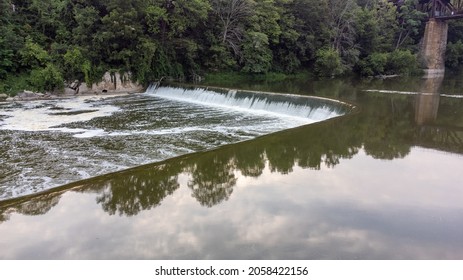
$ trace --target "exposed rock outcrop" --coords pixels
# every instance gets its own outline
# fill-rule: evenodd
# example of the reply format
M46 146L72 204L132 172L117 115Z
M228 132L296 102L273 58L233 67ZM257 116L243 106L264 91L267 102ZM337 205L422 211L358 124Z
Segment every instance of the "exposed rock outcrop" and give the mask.
M143 87L139 84L132 81L132 75L130 72L122 73L117 73L106 72L103 76L100 82L92 84L90 88L86 83L80 83L79 81L75 81L66 87L65 93L70 94L89 94L112 93L137 93L143 91Z
M23 91L18 93L15 97L11 98L8 98L7 101L20 101L29 100L48 99L53 98L57 97L57 96L47 92L48 93L44 93L34 92L25 90Z

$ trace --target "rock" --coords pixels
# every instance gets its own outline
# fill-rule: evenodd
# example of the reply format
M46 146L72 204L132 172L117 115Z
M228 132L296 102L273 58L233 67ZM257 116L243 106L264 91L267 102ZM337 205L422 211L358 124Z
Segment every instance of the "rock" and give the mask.
M81 93L91 93L95 94L102 93L126 93L143 92L143 87L139 84L132 81L132 75L130 72L120 73L114 73L106 72L103 76L101 81L97 83L92 84L90 87L84 83L80 84L78 92Z
M71 88L65 88L64 91L65 95L74 95L78 92L77 91Z
M0 100L6 100L8 97L8 95L4 94L0 94Z
M34 96L36 95L32 92L30 91L26 91L26 90L17 94L17 97L21 99L32 98L36 97Z
M7 99L6 97L6 101L10 102L16 100L12 97L8 97Z
M17 94L16 99L23 100L28 100L41 99L45 97L45 94L41 93L31 92L33 91L26 91L26 90Z
M74 82L69 85L69 88L76 90L77 90L77 89L80 85L80 81L76 80Z

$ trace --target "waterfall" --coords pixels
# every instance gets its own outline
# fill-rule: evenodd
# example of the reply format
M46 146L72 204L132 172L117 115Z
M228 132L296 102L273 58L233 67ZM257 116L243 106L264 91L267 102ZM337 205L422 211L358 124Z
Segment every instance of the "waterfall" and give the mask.
M170 87L157 87L154 84L147 89L146 94L155 96L161 98L184 102L193 103L207 106L220 107L226 109L246 111L254 113L280 115L307 119L307 122L316 122L343 115L349 111L351 107L344 103L322 98L295 95L231 90L221 90L223 89L211 90L202 88L190 89Z

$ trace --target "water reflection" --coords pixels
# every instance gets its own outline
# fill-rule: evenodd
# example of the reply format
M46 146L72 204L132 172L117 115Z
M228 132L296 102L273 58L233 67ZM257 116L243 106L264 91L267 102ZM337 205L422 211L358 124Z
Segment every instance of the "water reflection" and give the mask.
M141 172L137 172L136 176L131 175L114 177L109 180L91 184L87 187L92 190L98 190L98 194L96 200L98 204L101 204L103 209L111 215L115 214L131 216L136 215L143 210L148 210L159 205L165 197L172 194L175 190L179 188L178 177L178 168L171 165L162 165L146 169Z
M227 146L209 152L193 154L70 185L56 192L0 203L0 223L5 227L13 214L42 215L57 206L62 193L68 188L77 193L94 194L97 205L108 214L142 219L146 211L158 219L165 215L179 218L170 226L183 228L190 218L196 221L201 215L214 217L201 222L213 227L217 234L225 234L213 226L218 215L212 210L221 208L229 224L247 226L246 233L241 237L242 228L227 228L233 236L228 236L230 244L220 245L225 254L216 253L215 257L238 258L237 252L229 252L223 247L253 245L256 252L248 252L243 256L251 258L271 257L272 250L279 251L273 258L285 257L284 253L293 251L294 255L287 253L288 258L353 258L356 253L359 258L403 257L420 258L428 256L446 257L440 252L450 250L450 257L463 257L463 252L452 251L452 244L460 239L463 224L455 203L448 203L447 194L458 200L462 193L455 189L455 176L447 176L442 186L423 186L420 177L427 177L413 168L429 161L424 152L416 152L407 164L391 160L407 158L417 146L463 155L463 125L454 119L463 114L463 100L443 100L439 109L439 94L403 95L366 94L351 88L355 93L345 93L354 101L361 105L361 112L342 118L261 137L254 140ZM433 248L421 255L404 251L394 255L386 249L394 243L395 238L405 244L409 238L421 246L422 242L443 243L442 248ZM210 236L195 227L194 231L181 236L190 236L201 249L196 251L188 247L191 257L207 256L210 245L198 244L197 236ZM428 93L437 92L442 80L427 80L422 85L422 92ZM285 241L278 245L273 233L279 236L285 232L295 238L294 242ZM445 226L454 225L442 229L437 221L428 221L428 214L443 217ZM201 208L210 210L205 212L182 200L187 193ZM372 252L361 240L379 241ZM298 245L318 250L304 253ZM183 256L173 249L168 249L172 257ZM223 210L227 205L238 205L243 208ZM181 207L185 213L171 213L175 207ZM340 247L340 252L332 254L333 244ZM457 156L454 161L461 164L461 156ZM346 246L354 246L350 255ZM259 192L252 190L254 185L259 186ZM236 194L237 200L228 204ZM447 167L450 173L457 169ZM168 246L178 244L171 240ZM154 256L166 258L167 254ZM143 230L152 231L147 225ZM263 207L252 206L254 202ZM400 217L404 212L408 218ZM345 100L346 95L338 92Z
M266 136L252 141L224 147L214 151L196 154L168 161L164 163L141 167L80 183L75 191L97 193L97 201L107 213L132 216L143 210L148 210L159 205L165 197L172 194L180 187L179 176L185 173L188 178L187 185L193 196L202 206L211 207L227 200L232 194L237 181L236 172L240 172L241 176L259 178L268 164L270 171L289 175L295 166L319 171L322 167L333 168L339 164L342 159L351 159L362 149L366 154L376 159L390 160L406 157L413 146L417 145L459 153L463 152L461 129L456 128L436 129L429 127L416 126L413 121L412 103L408 97L404 99L399 96L387 98L380 98L364 96L362 102L364 104L362 113L334 121ZM17 211L24 214L44 214L58 203L59 197L50 199L50 194L37 196L25 203L19 203ZM428 99L429 95L418 95L416 101L425 103L436 98Z
M423 85L421 89L421 93L417 95L416 99L415 120L418 125L421 125L435 121L437 117L439 105L440 97L440 91L443 82L444 76L440 76L436 77L428 78L423 80Z

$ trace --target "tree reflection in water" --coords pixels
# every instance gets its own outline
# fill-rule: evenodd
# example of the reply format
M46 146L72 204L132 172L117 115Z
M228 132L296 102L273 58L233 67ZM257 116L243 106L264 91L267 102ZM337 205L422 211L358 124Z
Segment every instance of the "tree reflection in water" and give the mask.
M369 155L376 159L389 160L406 157L414 145L459 153L463 153L463 105L461 100L439 101L444 104L431 124L416 123L413 96L377 94L373 93L363 94L357 93L354 101L361 105L361 112L333 120L272 134L249 141L222 147L205 153L196 153L133 169L80 182L63 187L61 191L72 188L73 191L98 193L97 201L107 213L131 216L160 205L162 200L180 188L179 175L184 173L189 179L186 185L191 191L193 196L202 206L209 207L228 201L237 182L237 172L246 177L259 178L268 164L270 172L291 173L295 166L315 170L334 167L340 163L341 159L351 159L362 149ZM8 219L10 213L17 212L29 215L39 215L47 212L59 202L60 190L36 196L32 198L0 203L0 222ZM453 127L446 126L446 123L452 123Z
M148 210L161 204L162 200L179 188L178 177L179 169L167 163L158 166L154 166L144 169L143 172L137 172L133 174L119 174L107 181L103 180L100 182L87 185L83 190L85 193L88 189L99 190L98 195L96 199L97 203L101 204L103 209L111 215L117 214L131 216L136 215L143 210Z
M191 174L192 179L188 182L188 186L192 191L192 196L203 206L211 207L229 199L237 180L234 173L234 163L230 155L226 157L222 157L219 153L206 153L193 163L186 163L187 168L187 172Z

